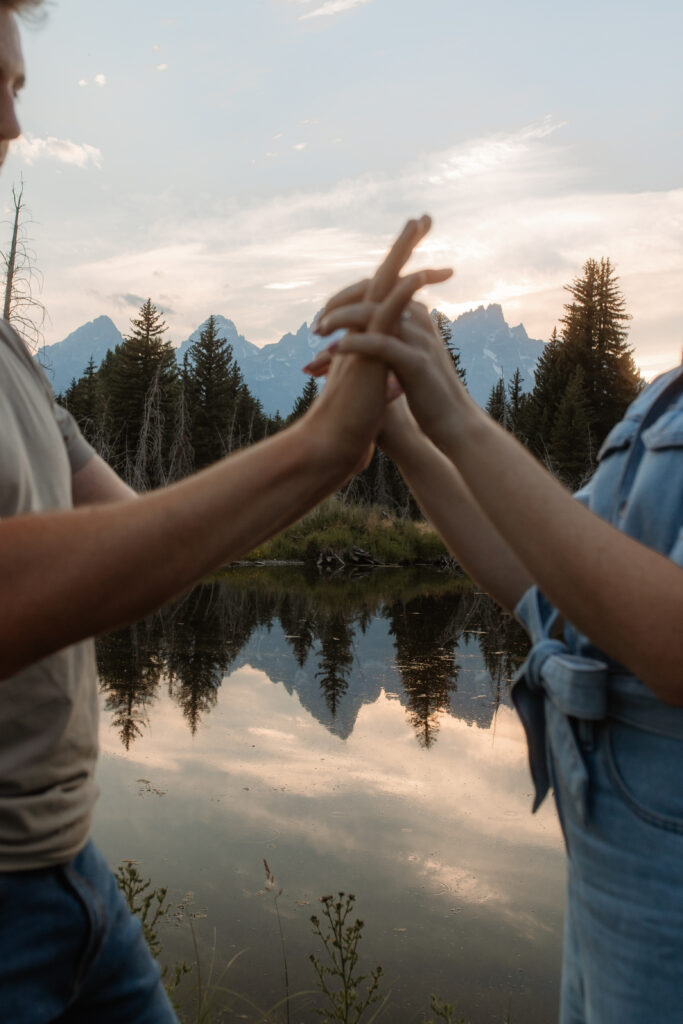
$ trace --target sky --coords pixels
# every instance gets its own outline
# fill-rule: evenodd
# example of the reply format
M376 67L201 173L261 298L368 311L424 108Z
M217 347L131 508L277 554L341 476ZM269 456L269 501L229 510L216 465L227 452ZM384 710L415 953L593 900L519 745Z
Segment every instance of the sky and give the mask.
M42 277L46 344L59 341L78 326L105 313L123 330L148 295L165 312L171 341L179 345L211 312L227 315L250 341L262 346L310 321L330 293L369 273L407 217L430 212L435 225L414 264L453 265L455 278L425 293L425 301L450 315L499 301L509 324L523 323L531 337L548 339L568 297L564 289L589 257L613 260L632 319L630 341L646 378L679 362L683 340L683 65L680 59L683 6L670 1L549 4L544 0L482 0L478 4L449 0L125 0L58 0L42 25L22 28L28 82L19 107L23 131L5 165L0 183L0 217L9 218L12 183L23 177L31 221L26 226Z

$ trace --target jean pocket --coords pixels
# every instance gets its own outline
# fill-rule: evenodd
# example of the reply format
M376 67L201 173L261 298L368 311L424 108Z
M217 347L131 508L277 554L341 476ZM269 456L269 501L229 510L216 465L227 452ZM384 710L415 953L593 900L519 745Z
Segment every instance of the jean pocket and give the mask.
M606 757L607 765L613 784L626 804L641 819L658 828L683 835L683 740L664 736L620 723L610 722L607 727Z

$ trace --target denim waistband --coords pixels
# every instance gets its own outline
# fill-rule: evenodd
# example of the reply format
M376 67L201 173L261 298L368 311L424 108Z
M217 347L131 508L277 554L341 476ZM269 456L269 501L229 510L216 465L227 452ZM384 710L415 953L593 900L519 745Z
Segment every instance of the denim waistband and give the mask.
M544 800L550 786L547 754L549 745L582 821L587 818L589 778L582 752L570 720L589 721L615 720L660 735L683 740L683 708L669 706L660 701L633 676L612 674L607 664L599 660L571 654L564 642L545 636L535 643L526 662L516 674L512 690L512 700L524 726L528 745L530 767L535 793L533 807L534 813Z

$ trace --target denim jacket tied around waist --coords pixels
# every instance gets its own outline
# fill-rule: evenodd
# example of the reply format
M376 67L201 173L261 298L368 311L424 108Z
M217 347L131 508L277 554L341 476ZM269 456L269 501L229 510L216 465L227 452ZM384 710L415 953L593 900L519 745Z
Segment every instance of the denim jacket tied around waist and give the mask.
M526 731L531 772L535 790L534 811L540 806L550 786L548 763L549 747L572 796L581 820L587 818L589 778L571 720L597 722L609 718L652 732L683 740L683 708L666 705L644 684L602 652L568 623L560 640L551 636L559 614L535 586L525 593L514 612L529 634L533 645L526 662L516 675L511 695ZM610 431L598 454L598 465L591 482L574 496L604 520L683 567L683 367L679 367L653 381L630 406L623 420Z

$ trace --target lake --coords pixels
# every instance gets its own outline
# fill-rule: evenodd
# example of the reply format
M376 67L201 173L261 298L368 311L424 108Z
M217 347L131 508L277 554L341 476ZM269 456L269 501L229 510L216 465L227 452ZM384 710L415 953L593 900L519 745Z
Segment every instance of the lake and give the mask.
M264 1011L285 996L277 900L289 976L290 1024L320 1020L310 953L323 958L322 945L312 932L310 916L321 913L320 897L341 892L356 894L355 915L365 923L359 950L363 969L383 966L383 992L391 993L379 1020L407 1024L429 1019L430 993L457 1005L459 1015L476 1024L545 1024L557 1018L565 869L561 834L550 799L534 817L524 736L509 699L509 679L526 654L524 633L464 579L436 570L380 569L327 579L298 567L235 567L149 620L97 641L102 703L100 787L93 834L113 867L130 858L154 885L166 885L177 916L161 929L165 961L193 958L191 923L205 973L214 958L213 983L238 994L222 993L216 1021L260 1020L249 1000ZM267 887L264 858L276 882ZM286 1021L282 1007L267 1019Z

